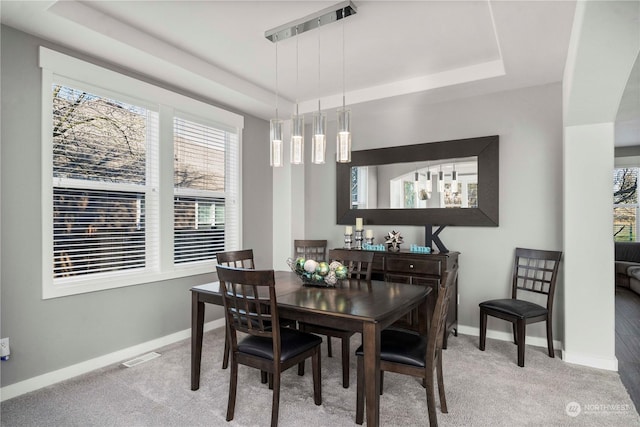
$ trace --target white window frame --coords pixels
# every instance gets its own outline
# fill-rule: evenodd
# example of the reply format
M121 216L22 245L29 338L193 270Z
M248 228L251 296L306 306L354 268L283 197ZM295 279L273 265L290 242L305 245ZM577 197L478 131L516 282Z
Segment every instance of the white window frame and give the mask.
M242 208L241 204L242 172L241 166L243 116L236 114L64 54L40 46L39 64L42 69L42 238L42 296L46 299L197 275L212 272L215 268L215 260L173 265L173 116L181 112L197 117L200 121L236 134L238 143L235 169L237 173L233 199L226 201L235 207L237 215L233 239L225 242L226 250L239 249L242 238ZM159 112L159 138L158 167L160 171L157 187L158 207L155 213L150 212L149 229L158 245L152 249L154 259L145 268L53 279L53 157L52 100L51 91L54 82L89 90L97 95L114 97L119 100L146 107Z

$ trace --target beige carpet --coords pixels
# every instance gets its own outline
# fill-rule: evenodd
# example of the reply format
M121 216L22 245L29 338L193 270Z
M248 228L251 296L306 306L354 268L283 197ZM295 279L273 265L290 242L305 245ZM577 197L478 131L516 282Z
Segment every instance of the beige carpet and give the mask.
M132 368L113 366L1 403L1 426L262 426L269 425L272 393L259 381L259 372L241 366L235 419L227 424L225 420L229 370L220 370L222 353L222 329L205 334L201 386L198 391L190 391L190 347L189 340L158 350L163 356ZM485 353L477 349L477 337L460 336L449 339L449 349L444 352L444 370L449 414L437 413L441 426L640 426L640 418L617 373L571 365L548 357L543 348L527 347L525 369L516 366L516 347L511 343L488 340ZM323 343L323 405L313 405L310 366L305 377L298 377L295 368L284 373L281 393L280 426L355 426L355 360L352 360L351 386L348 390L341 387L340 357L328 358ZM405 426L428 425L425 393L417 379L386 373L384 394L381 398L381 426ZM360 338L358 334L352 338L352 348L356 347ZM336 340L333 348L340 348Z

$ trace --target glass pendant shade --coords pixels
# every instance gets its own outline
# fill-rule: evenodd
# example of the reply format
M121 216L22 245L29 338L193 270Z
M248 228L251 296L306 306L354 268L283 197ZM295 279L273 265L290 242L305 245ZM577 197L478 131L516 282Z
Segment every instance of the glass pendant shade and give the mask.
M312 163L319 164L325 164L326 148L326 136L327 118L325 114L319 111L313 115L313 123L312 128L313 132L312 145Z
M444 175L443 171L439 171L438 174L438 192L444 192Z
M291 135L291 139L290 158L291 164L304 164L304 115L292 115L291 129L292 133Z
M414 177L414 190L416 194L419 194L419 183L420 185L419 178L419 173L417 172L415 172Z
M456 193L458 192L458 188L457 171L452 171L451 192Z
M278 119L270 119L270 163L272 167L282 167L284 163L283 156L283 121Z
M433 187L432 184L431 173L432 172L428 171L426 173L426 191L428 192L432 192Z
M346 163L351 162L351 111L343 107L337 110L337 133L336 160L340 163Z

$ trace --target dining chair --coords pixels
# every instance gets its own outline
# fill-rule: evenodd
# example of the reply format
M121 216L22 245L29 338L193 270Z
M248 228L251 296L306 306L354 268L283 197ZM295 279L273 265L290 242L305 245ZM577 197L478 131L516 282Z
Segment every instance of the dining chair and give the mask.
M371 277L373 262L374 252L370 251L363 251L336 249L329 250L329 261L339 261L348 268L349 273L349 278L353 279L370 281ZM333 337L341 339L342 357L343 388L349 388L349 382L350 344L350 338L356 332L306 323L300 323L299 328L303 331L327 336L328 356L332 358L332 351L331 338ZM303 367L299 369L299 375L304 372Z
M246 249L242 250L222 252L217 253L216 256L218 264L226 266L255 269L255 265L253 251L252 249Z
M514 336L514 342L517 346L518 350L517 362L519 367L524 367L526 325L531 323L546 321L548 352L549 357L554 357L552 326L552 311L558 270L562 252L554 251L516 248L512 274L512 296L508 299L496 299L480 303L480 337L479 348L481 352L485 350L487 322L487 316L491 316L511 322ZM546 299L546 307L523 299L517 299L519 291L543 295Z
M232 352L229 392L226 420L231 421L234 416L237 388L238 365L242 364L268 373L272 379L273 398L272 403L271 426L277 426L280 395L281 372L311 357L312 361L314 402L317 406L322 404L321 387L321 365L320 348L322 339L318 336L290 328L281 328L278 316L278 308L275 289L275 278L273 270L251 270L218 265L217 270L224 304L227 333L230 339ZM247 334L242 340L238 340L237 332Z
M255 263L252 249L246 249L242 250L222 252L217 253L216 257L219 265L234 267L239 268L255 269ZM222 369L227 369L229 361L230 349L229 338L225 336L224 352L223 359ZM291 327L296 328L296 321L288 319L280 319L281 326ZM267 382L263 371L263 383Z
M326 261L326 256L327 240L294 240L294 259L301 257L308 259L312 259L318 261Z
M422 332L392 328L385 329L381 332L380 343L380 395L383 389L383 373L387 371L422 378L422 385L426 388L427 406L430 426L437 427L437 421L434 386L434 370L436 371L441 412L448 413L443 380L442 359L442 348L449 304L458 274L458 266L446 272L439 291L431 321L427 322L427 307L423 308L421 318L422 326ZM356 351L357 361L357 381L356 424L362 424L364 412L364 368L363 363L364 349L361 345Z
M244 268L255 269L254 257L252 248L234 251L220 252L216 254L217 261L219 265ZM227 369L229 361L230 347L229 339L226 335L225 338L223 360L222 369Z

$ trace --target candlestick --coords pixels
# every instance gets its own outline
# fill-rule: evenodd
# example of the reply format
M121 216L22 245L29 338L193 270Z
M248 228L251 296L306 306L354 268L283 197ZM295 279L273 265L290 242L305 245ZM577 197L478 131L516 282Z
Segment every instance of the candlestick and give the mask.
M352 234L350 233L345 233L344 236L344 249L351 249L352 247ZM346 227L350 229L352 227Z
M355 234L355 249L360 250L362 249L363 234L361 228L360 230L356 229Z

